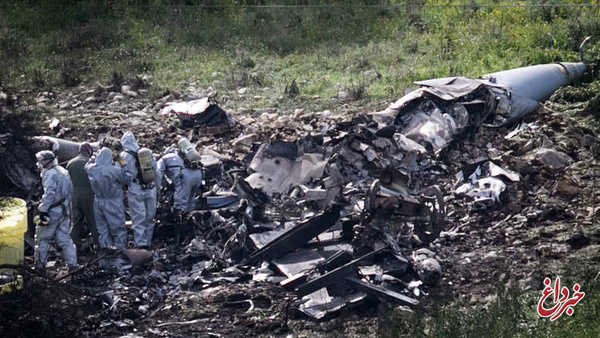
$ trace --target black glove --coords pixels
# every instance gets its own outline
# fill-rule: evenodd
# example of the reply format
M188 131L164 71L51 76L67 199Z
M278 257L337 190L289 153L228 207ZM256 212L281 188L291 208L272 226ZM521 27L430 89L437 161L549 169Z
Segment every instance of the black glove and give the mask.
M40 212L39 214L34 217L34 223L39 226L48 226L49 224L49 215L48 213Z

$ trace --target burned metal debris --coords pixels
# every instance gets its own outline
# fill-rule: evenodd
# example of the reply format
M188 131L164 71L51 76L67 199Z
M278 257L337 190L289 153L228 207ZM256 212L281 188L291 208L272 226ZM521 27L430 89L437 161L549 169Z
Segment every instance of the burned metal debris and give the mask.
M335 115L331 112L278 114L271 110L237 119L208 99L155 105L153 113L163 112L164 135L150 134L143 137L156 139L154 152L161 152L178 135L185 135L197 144L204 167L204 191L198 197L195 211L173 217L169 212L169 186L163 186L156 225L159 247L153 252L128 250L118 254L127 269L113 281L101 304L109 315L101 320L106 331L134 325L121 314L127 310L145 318L172 312L175 307L192 301L194 294L218 293L223 284L238 283L253 288L268 282L296 296L289 304L311 318L321 319L345 307L353 307L369 298L389 304L415 306L447 276L446 270L451 267L440 243L451 243L458 238L477 238L477 232L463 230L483 214L469 211L509 209L511 214L480 232L506 228L507 235L516 232L505 224L523 225L533 221L548 222L549 215L576 217L556 209L515 205L529 192L516 192L540 170L559 176L577 158L562 146L534 135L550 127L523 123L512 131L494 127L494 132L507 146L503 149L478 130L487 127L509 126L531 111L557 87L580 77L580 64L533 68L534 74L556 77L558 66L563 77L532 93L522 89L528 68L509 73L499 72L474 80L459 77L417 82L422 86L383 111L369 114ZM34 147L54 150L66 161L79 143L54 137L35 137ZM584 185L575 180L565 181L544 192L538 183L539 193L575 199ZM260 298L246 295L228 296L216 301L224 307L251 312ZM127 115L148 129L152 121L139 119L143 114ZM25 188L27 175L12 174L13 180ZM473 257L466 254L452 264L469 265ZM179 119L177 126L169 125L171 113ZM116 146L106 137L99 142ZM150 328L160 333L162 323ZM485 259L495 259L492 251ZM92 275L87 281L96 284Z
M481 126L498 127L512 124L534 109L557 88L579 78L586 66L582 64L561 64L519 69L486 75L480 79L450 78L417 82L422 88L407 95L382 112L355 117L351 120L322 123L317 131L270 137L271 141L261 144L257 133L240 136L233 142L233 153L256 150L248 164L245 178L238 178L237 191L243 213L242 221L228 241L237 243L249 254L241 260L247 263L269 262L285 277L282 281L260 268L260 278L279 280L281 285L296 292L300 311L318 319L370 296L395 304L416 305L421 294L419 285L434 286L442 275L442 268L435 254L427 249L412 250L435 241L444 228L447 210L443 192L437 185L427 186L411 181L412 174L436 167L444 149L459 140L459 135ZM502 202L506 185L520 180L519 174L502 168L487 158L474 163L462 171L458 178L460 184L454 193L457 197L465 195L472 199L473 209L489 208ZM530 71L548 79L543 88L524 90ZM564 76L550 81L558 72Z
M455 193L458 196L468 196L472 201L472 206L474 210L481 210L493 207L501 203L506 187L506 182L518 182L520 178L519 174L502 168L492 162L486 159L467 166L457 175L460 185L456 188Z
M175 114L180 120L180 124L182 128L189 128L202 126L209 127L233 127L237 122L235 118L217 105L212 98L206 96L206 98L169 104L162 111L162 115Z

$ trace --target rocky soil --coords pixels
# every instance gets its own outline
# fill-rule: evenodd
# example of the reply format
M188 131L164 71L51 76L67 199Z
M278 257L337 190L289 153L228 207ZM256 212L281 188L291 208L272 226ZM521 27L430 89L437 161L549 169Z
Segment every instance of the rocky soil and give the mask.
M436 286L425 287L422 305L426 309L434 304L457 300L466 306L483 305L494 300L499 286L517 286L522 290L541 290L543 277L564 272L566 265L597 263L600 258L600 227L596 219L600 216L600 195L596 188L598 176L598 140L589 124L570 112L576 110L589 114L591 107L587 99L558 100L559 95L532 114L519 126L496 129L479 128L467 132L440 153L427 169L411 175L411 188L417 190L435 183L442 188L447 207L445 227L439 238L427 246L438 257L443 269L443 277ZM0 296L0 330L12 336L65 336L225 337L286 336L302 337L325 336L375 336L388 307L374 301L367 301L319 321L310 320L294 306L295 295L272 283L252 281L257 269L233 263L232 258L219 255L226 241L236 230L236 225L226 221L215 227L192 229L196 237L180 246L175 245L167 227L157 233L155 258L151 264L122 273L95 269L92 255L82 256L82 264L90 264L77 275L61 279L67 272L59 261L46 277L37 275L26 267L19 269L25 279L23 290ZM149 84L145 79L136 78L120 83L62 91L34 92L3 88L0 92L2 154L23 141L20 136L47 135L78 141L95 141L102 136L120 137L125 130L132 130L140 143L160 153L180 135L193 139L204 153L220 159L228 169L242 169L258 145L278 137L287 138L315 133L339 122L350 121L362 112L373 112L383 107L367 107L329 111L282 110L268 107L254 110L241 109L243 98L228 98L218 104L238 119L237 127L223 129L213 128L179 129L177 117L160 115L167 103L205 97L213 91L191 85L183 92L167 91L159 98L150 98L147 91ZM519 182L509 182L500 203L483 211L474 210L471 199L454 192L460 184L456 176L464 166L484 157L491 159L495 164L519 174ZM2 194L26 197L3 176ZM358 170L355 180L368 182L369 172ZM231 185L228 179L212 181L212 185ZM417 247L409 243L408 253Z

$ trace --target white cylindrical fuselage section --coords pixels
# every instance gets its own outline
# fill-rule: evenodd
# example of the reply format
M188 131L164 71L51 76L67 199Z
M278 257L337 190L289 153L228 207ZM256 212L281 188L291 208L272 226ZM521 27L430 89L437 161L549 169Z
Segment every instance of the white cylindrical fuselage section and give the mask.
M547 64L537 65L496 72L484 75L480 78L486 79L493 83L504 85L510 88L511 92L515 95L532 99L541 102L546 100L560 87L575 83L580 80L586 70L586 65L583 63L566 63Z

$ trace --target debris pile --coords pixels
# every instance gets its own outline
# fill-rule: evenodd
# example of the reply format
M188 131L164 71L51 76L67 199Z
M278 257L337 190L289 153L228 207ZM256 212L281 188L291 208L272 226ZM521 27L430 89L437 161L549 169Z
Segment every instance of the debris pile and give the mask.
M34 103L54 126L54 135L27 139L20 175L4 167L3 175L27 197L34 193L33 153L42 148L66 154L81 141L97 141L97 146L118 147L113 140L126 130L132 130L141 142L158 154L176 142L178 134L192 140L201 155L205 176L204 192L197 199L196 210L174 218L169 211L171 191L168 185L161 188L154 252L129 251L117 253L123 262L121 270L83 269L73 284L89 291L91 307L79 332L114 335L137 331L158 335L198 325L223 335L245 335L243 329L229 325L232 318L249 327L283 334L300 315L290 313L290 308L314 319L324 319L344 308L364 311L359 305L374 301L412 307L429 298L458 294L475 304L490 301L499 282L518 283L523 289L539 287L546 262L572 257L573 252L598 247L600 232L593 220L600 211L595 202L600 199L594 188L598 140L591 131L547 108L541 108L518 125L514 123L523 117L522 107L504 87L488 78L483 80L456 78L421 82L422 87L382 111L369 114L345 112L281 112L274 108L233 112L220 107L215 99L183 93L170 93L152 102L141 89L102 86L92 90L39 94ZM88 258L89 267L95 267L94 258ZM11 140L3 131L2 140Z

